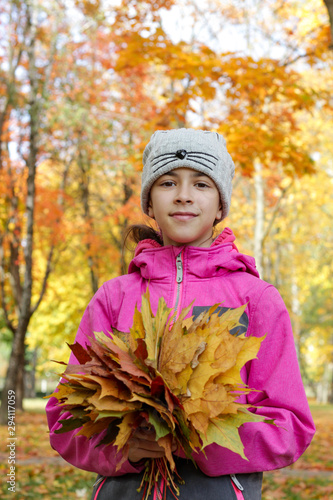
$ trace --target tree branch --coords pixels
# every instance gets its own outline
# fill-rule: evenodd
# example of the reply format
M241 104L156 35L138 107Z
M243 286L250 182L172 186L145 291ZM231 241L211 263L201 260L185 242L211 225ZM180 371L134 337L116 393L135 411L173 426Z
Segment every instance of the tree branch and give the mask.
M294 63L301 59L307 58L308 57L313 56L315 55L315 51L307 53L297 55L297 56L292 59L288 60L282 64L281 63L281 67L286 67L293 64Z
M4 266L3 268L4 262L4 256L3 241L3 237L2 235L0 242L0 279L1 301L1 306L3 310L4 314L4 317L6 325L10 331L14 334L15 334L16 330L13 324L9 318L7 306L5 299L5 283L4 279L5 277Z
M279 199L274 208L271 219L264 233L262 240L262 246L264 246L264 243L270 232L272 228L279 211L281 204L281 203L287 192L293 184L293 179L290 184L285 188L282 191Z
M47 283L50 273L52 269L52 261L54 250L54 246L52 243L52 245L49 252L46 268L42 285L42 288L38 299L36 303L31 309L30 314L32 315L35 313L43 299L47 287Z

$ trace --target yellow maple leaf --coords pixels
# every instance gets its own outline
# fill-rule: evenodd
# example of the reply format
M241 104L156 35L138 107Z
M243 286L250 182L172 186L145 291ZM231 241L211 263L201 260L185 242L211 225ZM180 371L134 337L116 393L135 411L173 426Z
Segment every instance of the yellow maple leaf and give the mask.
M235 309L227 311L220 316L216 314L211 315L205 325L196 327L199 335L205 336L204 340L207 346L198 359L199 363L193 371L188 383L188 388L192 398L198 398L203 394L206 384L210 379L214 378L217 383L216 377L233 368L237 362L239 354L243 350L243 345L246 340L244 337L236 336L230 334L230 330L240 325L239 320L244 311L244 306ZM238 371L243 366L241 359L237 367Z
M256 358L262 342L266 337L266 335L259 338L257 337L246 337L244 336L238 337L244 340L241 348L238 354L235 364L227 371L216 378L216 382L224 385L229 384L237 385L238 384L243 384L240 373L243 366L249 361Z
M87 402L91 405L98 411L121 411L123 412L132 411L141 407L140 402L136 402L117 399L111 396L106 396L101 399L101 392L96 390L96 393L88 398L87 397Z
M63 399L69 397L67 396L74 392L75 392L75 388L72 388L66 384L62 383L60 383L56 391L51 394L47 396L48 398L55 397L60 401Z
M149 301L149 293L148 289L146 293L142 297L141 310L142 320L144 328L145 336L145 342L147 350L148 356L148 360L152 363L156 362L156 356L155 358L156 350L156 331L153 326L154 317L152 313Z
M117 446L118 451L122 449L127 443L133 432L133 424L135 420L136 416L136 415L132 413L125 414L121 422L118 426L119 430L117 437L114 443L115 446Z
M185 395L189 395L187 392L188 382L193 372L193 370L190 364L185 367L185 369L175 375L175 380L176 380L174 384L172 383L170 384L170 388L173 387L173 393L177 396L181 395L179 394Z
M200 436L204 435L205 436L207 432L210 420L208 415L202 411L198 411L198 412L188 415L188 418L197 432L198 432Z

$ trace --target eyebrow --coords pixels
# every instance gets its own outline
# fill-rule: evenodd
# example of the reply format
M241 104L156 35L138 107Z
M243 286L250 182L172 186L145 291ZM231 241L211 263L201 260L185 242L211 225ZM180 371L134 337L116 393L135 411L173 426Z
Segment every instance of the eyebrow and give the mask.
M209 178L210 177L206 174L201 172L195 171L194 170L191 174L192 177L205 177ZM176 170L172 170L162 175L162 177L168 175L174 177L179 177L179 175Z

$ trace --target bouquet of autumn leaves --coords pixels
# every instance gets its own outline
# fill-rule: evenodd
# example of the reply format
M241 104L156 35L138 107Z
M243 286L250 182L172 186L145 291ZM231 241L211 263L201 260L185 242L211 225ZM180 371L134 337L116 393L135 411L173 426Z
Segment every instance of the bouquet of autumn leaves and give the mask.
M238 430L243 423L265 421L264 417L248 412L248 405L235 402L241 394L247 394L252 391L241 381L240 370L248 360L255 358L263 338L236 336L228 333L240 325L239 320L245 309L246 305L219 315L215 305L195 319L185 319L193 304L182 310L176 321L172 310L167 307L164 299L160 298L155 317L151 311L148 291L142 297L141 312L135 308L132 328L128 334L113 329L112 337L97 332L85 348L77 343L69 346L80 364L68 366L62 375L65 379L51 396L56 397L64 412L71 412L71 417L61 420L62 426L57 432L61 433L80 428L77 434L90 438L103 432L98 445L113 444L123 456L117 465L118 469L128 457L129 441L136 429L143 426L155 430L157 443L165 449L165 457L161 459L148 459L141 485L144 489L143 498L147 499L154 487L158 487L160 479L164 479L164 496L167 487L175 494L180 494L174 478L176 474L171 445L176 442L187 458L193 459L194 455L210 444L215 443L245 457Z

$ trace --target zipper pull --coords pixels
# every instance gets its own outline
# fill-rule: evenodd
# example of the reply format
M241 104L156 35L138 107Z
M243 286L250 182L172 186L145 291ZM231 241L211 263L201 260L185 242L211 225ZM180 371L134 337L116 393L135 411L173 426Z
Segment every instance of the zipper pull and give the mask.
M181 256L181 254L179 254L176 259L176 264L177 270L176 281L177 283L181 283L183 280L183 266Z
M236 476L237 475L232 474L231 476L230 474L230 477L233 482L238 489L238 490L243 491L244 491L244 488L243 487L238 480Z

